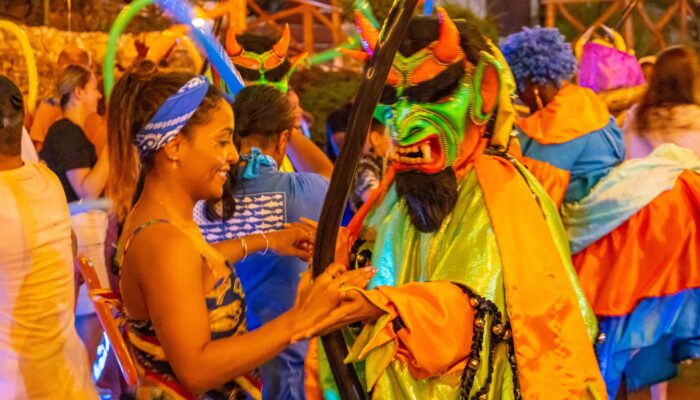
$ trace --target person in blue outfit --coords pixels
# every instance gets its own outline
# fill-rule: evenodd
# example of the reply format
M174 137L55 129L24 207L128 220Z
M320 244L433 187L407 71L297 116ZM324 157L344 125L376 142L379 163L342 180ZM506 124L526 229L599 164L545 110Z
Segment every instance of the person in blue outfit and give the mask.
M200 202L195 209L195 219L208 242L215 242L257 233L263 233L281 229L287 224L304 218L318 220L328 184L327 179L315 173L287 173L279 171L295 121L294 109L285 95L272 86L252 85L237 94L233 107L236 120L234 138L241 154L241 162L233 180L229 177L234 207L229 199L210 204ZM278 255L269 250L249 255L235 265L246 295L248 306L247 316L249 329L254 330L292 307L301 275L308 267L307 263L297 258ZM304 364L308 343L303 340L291 346L259 369L263 382L263 399L304 399Z
M514 76L519 96L533 114L519 121L519 139L525 164L557 203L568 238L573 264L583 291L598 319L601 334L596 353L609 398L650 387L652 400L667 399L666 381L676 376L679 362L700 357L700 259L697 252L700 242L700 159L691 151L667 142L643 159L625 161L625 145L622 133L605 105L592 90L570 83L576 71L576 60L569 45L555 28L526 28L504 39L501 47Z
M556 204L579 201L587 195L592 187L625 159L625 147L622 133L604 102L591 90L571 83L577 68L576 59L570 47L558 30L549 28L526 28L521 32L509 36L502 44L502 51L516 79L516 89L520 98L530 109L531 115L519 121L519 139L526 165L540 178L542 174L538 174L538 168L550 168L557 173L549 174L550 179L542 179L545 187Z

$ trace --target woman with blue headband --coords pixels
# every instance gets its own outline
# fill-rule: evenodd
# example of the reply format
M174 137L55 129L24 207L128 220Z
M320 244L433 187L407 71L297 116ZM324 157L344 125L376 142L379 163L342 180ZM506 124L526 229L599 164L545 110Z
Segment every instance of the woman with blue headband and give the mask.
M246 332L245 297L240 282L229 265L256 253L274 252L309 259L315 234L311 226L296 224L285 230L240 238L211 245L206 243L192 217L196 201L220 198L230 169L239 159L232 141L234 118L231 107L216 88L210 87L206 78L182 73L159 73L143 68L125 74L115 87L109 107L109 123L112 172L110 185L116 213L125 221L116 256L121 272L120 281L127 336L133 348L140 375L137 397L141 399L176 399L213 398L239 399L249 395L259 399L259 390L246 375L295 341L305 338L311 328L340 304L344 286L365 286L373 273L372 268L344 272L344 265L335 265L311 284L302 283L293 308L251 333ZM134 196L140 169L142 178L140 195Z

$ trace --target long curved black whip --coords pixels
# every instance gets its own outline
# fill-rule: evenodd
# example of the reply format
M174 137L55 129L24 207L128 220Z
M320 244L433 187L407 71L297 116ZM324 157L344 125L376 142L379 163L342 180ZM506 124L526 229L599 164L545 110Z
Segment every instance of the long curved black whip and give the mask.
M375 107L378 102L396 52L403 38L418 0L395 0L385 21L371 59L362 79L357 96L350 114L346 132L346 139L336 162L320 217L313 260L313 276L320 275L334 259L337 235L353 177L361 155ZM343 362L348 352L342 333L337 331L322 337L323 346L328 358L330 367L343 400L358 400L366 398L365 392L352 365L347 365Z

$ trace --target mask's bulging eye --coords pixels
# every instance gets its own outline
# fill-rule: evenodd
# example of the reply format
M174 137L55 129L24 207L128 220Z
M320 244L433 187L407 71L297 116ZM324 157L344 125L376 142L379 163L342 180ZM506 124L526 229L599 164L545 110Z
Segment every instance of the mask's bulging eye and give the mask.
M243 79L247 81L255 81L260 80L261 76L261 74L258 70L246 68L241 66L237 66L238 71Z
M265 76L269 82L278 82L284 79L287 73L289 72L291 65L288 60L284 60L280 65L274 68L270 69L266 71Z
M388 105L395 104L398 100L397 92L396 88L393 87L388 85L385 85L380 98L379 103Z
M431 98L428 102L433 103L443 103L448 101L452 99L459 89L460 84L459 80L452 85L434 93Z
M446 70L435 77L429 80L419 83L414 86L408 88L404 91L404 95L412 101L419 103L437 103L447 100L457 92L465 72L465 66L461 63L456 63L449 66Z

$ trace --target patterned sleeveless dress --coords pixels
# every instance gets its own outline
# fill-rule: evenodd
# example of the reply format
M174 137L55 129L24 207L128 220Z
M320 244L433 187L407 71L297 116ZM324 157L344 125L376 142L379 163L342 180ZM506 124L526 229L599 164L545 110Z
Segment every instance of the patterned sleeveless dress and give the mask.
M189 392L178 380L168 361L165 353L159 342L151 320L137 320L130 318L124 306L126 334L134 355L139 375L139 385L137 391L137 400L213 400L236 399L259 398L259 389L250 377L239 377L223 386L198 396ZM208 310L212 340L246 333L245 302L243 290L234 268L230 268L230 275L219 277L213 289L205 295L206 305ZM117 258L121 264L134 237L146 228L158 223L171 223L166 220L158 219L149 221L137 227L125 243L123 251ZM203 265L216 276L211 260L204 256L207 252L201 247L209 245L202 239L202 243L194 242L201 252Z

